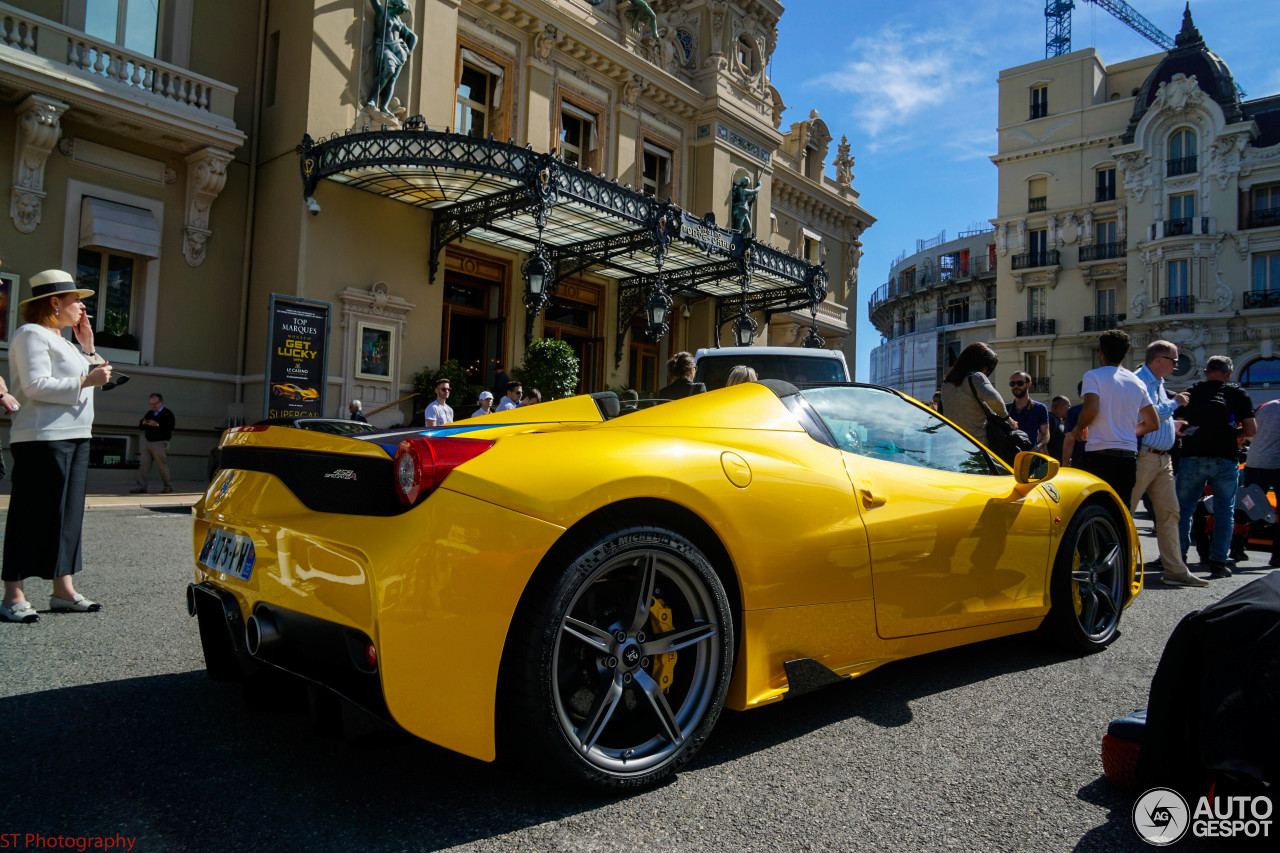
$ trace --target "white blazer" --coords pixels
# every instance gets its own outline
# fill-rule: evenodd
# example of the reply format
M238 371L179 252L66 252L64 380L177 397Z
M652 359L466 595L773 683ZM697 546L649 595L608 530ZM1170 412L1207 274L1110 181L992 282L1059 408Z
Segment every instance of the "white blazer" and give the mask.
M10 443L90 438L94 412L93 388L81 386L81 380L90 370L90 360L74 345L57 332L37 324L23 324L16 332L8 352L12 370L11 392L21 405L20 410L12 415Z

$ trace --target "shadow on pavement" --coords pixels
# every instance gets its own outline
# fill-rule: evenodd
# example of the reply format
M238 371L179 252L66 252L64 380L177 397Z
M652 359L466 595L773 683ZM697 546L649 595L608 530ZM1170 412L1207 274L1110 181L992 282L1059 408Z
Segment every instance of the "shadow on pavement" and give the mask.
M692 763L694 767L718 764L797 738L831 724L856 717L887 729L912 723L911 701L1008 674L1049 666L1080 657L1043 643L1035 634L1022 634L892 662L856 679L747 713L724 713L706 745Z
M5 832L137 837L135 850L438 849L558 819L612 802L568 788L538 787L504 767L471 760L390 729L355 740L319 737L302 714L249 712L237 686L213 683L202 670L55 690L0 699L0 753L24 764L23 773L9 776L3 809Z

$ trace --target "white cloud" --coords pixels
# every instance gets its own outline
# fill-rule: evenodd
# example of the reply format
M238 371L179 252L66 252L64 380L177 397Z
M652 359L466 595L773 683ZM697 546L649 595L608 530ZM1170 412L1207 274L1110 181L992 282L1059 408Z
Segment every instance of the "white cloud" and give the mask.
M910 30L900 25L888 24L875 35L859 37L849 48L856 59L840 70L827 73L809 81L805 85L822 86L852 96L851 115L867 135L872 150L885 143L888 135L898 136L907 127L923 119L936 122L939 109L974 103L971 94L982 80L972 49L957 51L957 45L971 43L953 25L930 30Z

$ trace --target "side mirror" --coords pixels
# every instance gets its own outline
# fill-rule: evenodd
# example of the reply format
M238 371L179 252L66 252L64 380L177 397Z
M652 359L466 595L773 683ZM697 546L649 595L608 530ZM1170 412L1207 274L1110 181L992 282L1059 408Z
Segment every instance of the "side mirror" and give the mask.
M1056 460L1046 455L1028 451L1021 451L1015 458L1013 467L1016 482L1020 484L1033 484L1047 481L1053 478L1058 472L1060 466Z

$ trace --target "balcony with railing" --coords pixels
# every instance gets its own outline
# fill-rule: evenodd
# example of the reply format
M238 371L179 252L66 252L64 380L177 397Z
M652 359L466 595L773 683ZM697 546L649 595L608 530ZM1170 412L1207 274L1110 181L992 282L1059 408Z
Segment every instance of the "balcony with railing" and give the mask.
M1018 321L1016 325L1016 333L1017 337L1052 335L1056 334L1056 320L1052 319L1033 319L1035 320Z
M233 149L242 144L245 135L236 128L233 118L237 88L11 6L0 2L0 83L61 100L87 115L101 118L104 126L127 125L131 134L173 150L190 150L195 143Z
M1124 257L1127 251L1127 244L1123 241L1097 244L1089 246L1082 246L1079 251L1079 261L1083 263L1114 259Z
M1028 212L1039 212L1047 210L1047 196L1040 196L1038 197L1031 197L1028 201Z
M1165 297L1160 299L1160 311L1162 315L1189 314L1194 312L1194 299L1190 296L1177 296L1175 297Z
M1197 170L1197 155L1191 155L1193 156L1171 159L1167 161L1166 177L1172 177L1195 173Z
M1017 270L1053 266L1058 266L1060 262L1060 254L1057 249L1043 252L1021 254L1012 256L1012 269Z
M1280 290L1251 290L1243 293L1243 309L1255 309L1280 307Z
M1181 217L1153 222L1148 226L1147 239L1152 240L1177 237L1209 235L1213 233L1216 226L1216 218L1205 216L1199 217Z
M1280 226L1280 206L1275 208L1257 209L1249 211L1246 227L1251 229L1269 227Z
M1048 377L1032 377L1028 389L1028 393L1048 393L1050 381Z
M1083 328L1085 332L1099 332L1119 328L1121 322L1126 319L1126 314L1120 313L1118 314L1101 314L1085 316L1083 319Z

